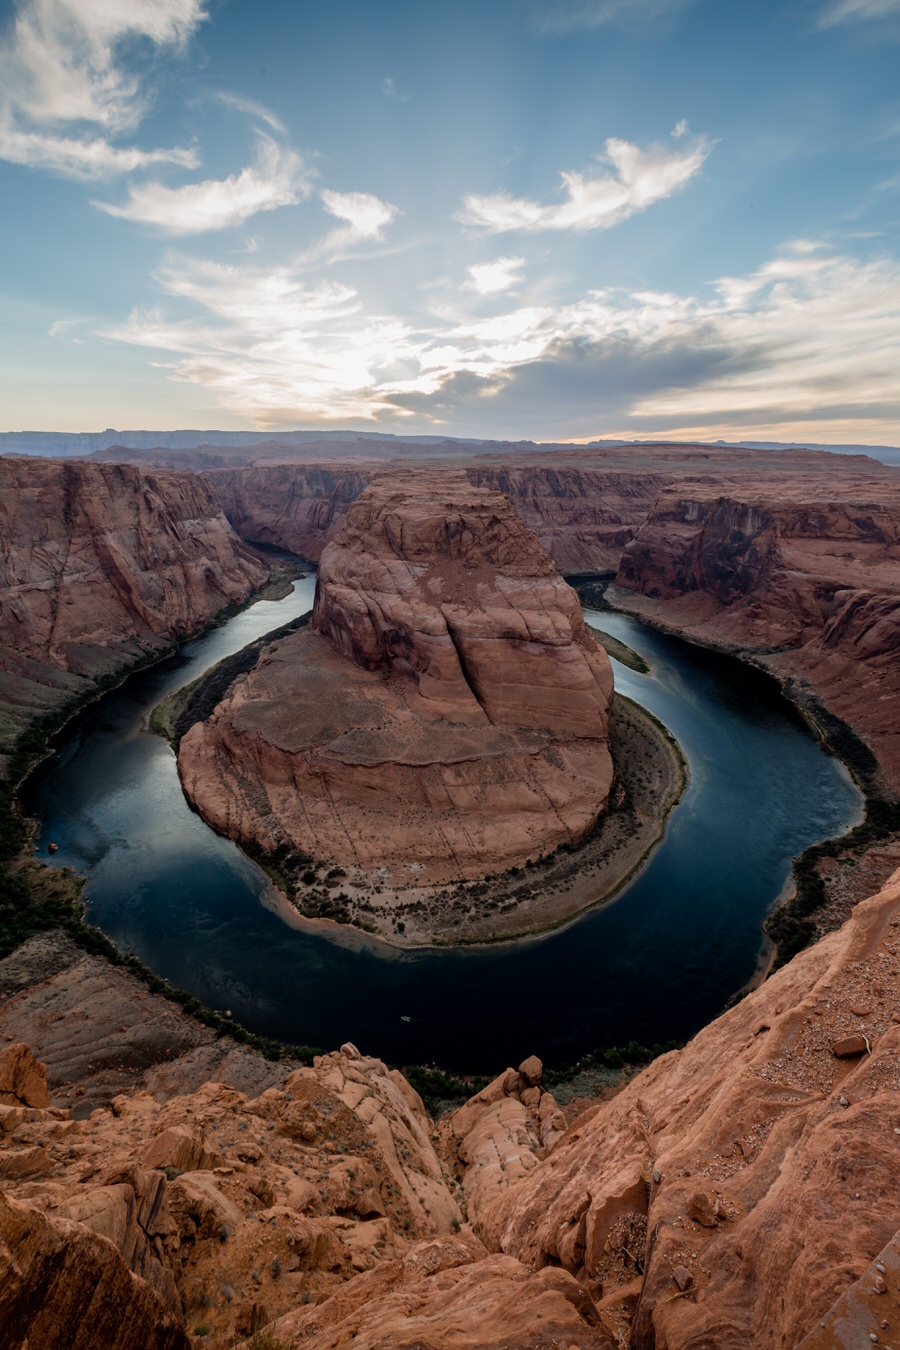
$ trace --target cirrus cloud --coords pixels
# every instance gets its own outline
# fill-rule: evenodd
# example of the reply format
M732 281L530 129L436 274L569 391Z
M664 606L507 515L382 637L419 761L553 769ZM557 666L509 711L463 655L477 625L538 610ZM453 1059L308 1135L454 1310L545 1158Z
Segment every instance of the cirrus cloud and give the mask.
M121 206L106 202L94 202L100 209L112 216L152 226L172 235L187 235L218 230L242 224L256 214L292 204L309 195L311 174L300 156L261 136L256 163L222 180L207 180L171 188L155 181L130 187L128 201Z
M491 232L564 230L581 231L609 228L680 190L698 174L715 143L703 135L683 144L687 127L681 122L676 129L679 144L677 149L655 144L646 149L614 137L605 142L605 153L596 157L608 170L592 176L568 170L561 173L563 200L549 205L501 192L486 195L468 194L458 218L462 223Z
M95 177L162 162L193 163L191 150L178 149L145 151L114 146L109 138L133 129L145 114L150 100L142 58L147 48L180 51L207 16L199 0L22 0L0 38L0 156L13 162L40 167L75 177ZM98 127L103 134L84 137L82 126ZM57 128L72 126L75 134L59 134Z

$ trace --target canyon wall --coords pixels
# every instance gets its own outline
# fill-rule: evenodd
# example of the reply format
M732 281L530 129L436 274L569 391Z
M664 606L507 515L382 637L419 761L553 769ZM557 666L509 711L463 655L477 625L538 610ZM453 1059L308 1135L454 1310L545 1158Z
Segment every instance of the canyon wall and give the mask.
M228 604L244 601L268 577L268 565L234 533L207 482L189 473L140 470L129 466L19 458L0 458L0 746L7 748L32 717L86 691L99 678L203 626Z
M660 494L648 519L624 551L611 598L614 604L694 636L747 650L782 679L795 679L863 735L880 762L888 787L900 790L900 730L896 715L900 690L900 484L890 480L851 484L838 495L824 494L817 483L805 480L723 494L718 485L695 483L686 488L670 487Z
M504 494L563 573L614 572L623 548L646 518L658 490L668 481L663 475L610 472L562 465L549 467L528 463L521 465L467 464L463 470L470 484ZM380 468L373 466L347 466L276 464L207 473L235 530L246 539L284 547L317 562L326 543L343 527L348 508Z
M290 635L267 648L255 669L235 685L207 722L192 726L180 743L179 770L187 796L218 830L272 849L286 845L389 885L417 886L485 876L576 841L592 827L605 804L613 780L607 728L613 676L607 656L585 626L577 599L503 495L470 485L461 474L421 472L375 479L350 509L344 529L322 552L312 631Z

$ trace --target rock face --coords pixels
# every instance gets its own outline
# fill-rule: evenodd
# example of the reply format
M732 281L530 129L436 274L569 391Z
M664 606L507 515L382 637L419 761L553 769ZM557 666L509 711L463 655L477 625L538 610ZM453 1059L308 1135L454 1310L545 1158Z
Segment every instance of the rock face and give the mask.
M226 604L243 601L268 575L267 565L234 534L208 484L192 474L141 470L127 466L12 458L0 460L0 741L7 746L33 715L88 689L94 680L209 622Z
M180 744L179 769L188 797L218 830L271 848L285 842L319 858L360 867L396 884L416 885L486 875L579 838L594 824L608 797L612 774L607 727L613 680L608 658L585 627L577 599L503 496L470 486L461 475L420 473L397 487L395 478L374 481L351 509L344 530L322 554L312 632L292 636L268 649L256 669L232 690L207 723L192 727Z
M584 1112L542 1159L524 1113L500 1132L502 1101L475 1100L451 1117L470 1221L489 1250L502 1250L532 1269L562 1266L593 1296L607 1326L640 1350L795 1346L809 1333L811 1346L861 1345L893 1315L877 1292L878 1262L888 1265L894 1290L900 1209L900 1157L895 1140L900 1126L900 1003L895 972L900 958L900 872L879 895L859 904L847 926L800 955L732 1010L705 1028L685 1049L659 1058L610 1102ZM833 1047L851 1032L864 1036L871 1050L840 1058ZM517 1127L517 1179L504 1186L503 1160L510 1161Z
M714 485L693 485L689 493L671 488L660 494L649 519L623 554L613 597L616 603L692 634L754 650L761 661L782 678L797 678L868 740L892 788L900 788L900 732L896 716L900 674L900 484L891 480L850 484L839 499L822 496L808 480L781 484L777 491L722 495Z

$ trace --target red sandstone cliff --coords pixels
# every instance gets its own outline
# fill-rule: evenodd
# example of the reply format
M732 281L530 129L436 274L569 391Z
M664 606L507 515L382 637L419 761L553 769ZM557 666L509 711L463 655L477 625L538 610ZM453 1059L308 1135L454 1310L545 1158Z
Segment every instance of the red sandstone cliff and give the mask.
M834 712L850 723L870 743L892 788L900 787L900 732L896 712L900 695L900 484L893 480L851 484L838 496L822 494L810 480L783 483L776 489L722 493L716 485L696 483L688 489L669 488L660 495L647 522L623 554L612 598L615 603L692 635L751 649L779 678L799 678Z
M322 553L312 631L277 642L207 721L192 728L180 743L179 770L188 797L217 829L271 847L286 842L306 852L407 886L486 875L578 839L592 826L607 800L612 774L607 728L613 681L608 658L584 625L578 601L504 497L469 485L459 473L424 473L374 481L351 509L344 530Z
M33 715L88 689L93 680L208 623L225 604L242 601L267 578L267 565L233 532L209 486L194 474L146 470L121 465L5 458L0 460L0 722L6 745Z

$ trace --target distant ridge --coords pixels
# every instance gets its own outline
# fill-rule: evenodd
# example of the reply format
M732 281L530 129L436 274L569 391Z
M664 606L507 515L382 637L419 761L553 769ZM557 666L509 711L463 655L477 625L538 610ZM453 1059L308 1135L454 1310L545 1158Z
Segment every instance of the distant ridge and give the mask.
M471 438L442 435L402 435L385 432L363 432L346 430L232 431L211 429L123 430L109 428L98 432L12 431L0 432L0 454L30 455L54 458L98 456L112 449L119 451L236 449L265 446L313 450L318 457L362 455L379 456L377 446L394 447L402 454L402 447L422 447L426 453L453 453L457 446L462 453L477 448L482 454L499 454L512 450L537 452L573 448L647 447L662 444L690 444L700 446L773 450L810 449L841 454L867 454L888 465L900 465L900 446L750 440L673 441L670 437L641 439L603 438L577 442Z

